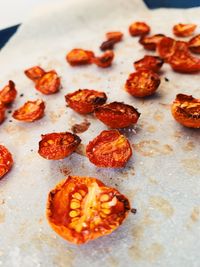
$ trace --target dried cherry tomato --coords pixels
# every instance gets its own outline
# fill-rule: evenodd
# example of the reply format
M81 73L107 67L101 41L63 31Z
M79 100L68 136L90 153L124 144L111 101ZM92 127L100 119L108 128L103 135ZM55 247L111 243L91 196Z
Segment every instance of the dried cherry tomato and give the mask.
M200 34L198 34L198 35L194 37L188 42L188 46L190 50L194 53L195 53L199 54L200 52Z
M0 125L5 119L5 111L6 109L4 104L0 102Z
M180 23L176 25L174 25L173 30L174 35L178 36L179 37L186 37L191 36L194 32L197 26L198 25L192 24L184 24Z
M151 70L155 72L158 72L162 66L164 62L160 57L156 56L147 55L145 56L141 59L137 61L134 62L134 66L136 70L142 70L146 69Z
M160 57L166 61L171 57L175 50L176 42L177 41L169 37L163 37L157 45L157 51Z
M15 100L17 93L17 91L15 87L15 83L14 82L10 80L8 84L8 85L5 86L0 92L0 102L6 105L9 104L10 104Z
M60 86L60 79L56 71L52 70L47 72L44 75L36 81L36 83L35 88L42 93L47 95L56 93L59 90Z
M115 43L120 42L123 36L123 33L119 32L109 32L105 34L107 35L106 36L107 40L102 43L100 47L100 48L102 51L111 50L114 48Z
M44 114L45 104L42 100L38 100L34 101L28 101L21 107L17 110L15 110L12 116L17 120L23 121L26 122L32 122L36 120L38 120L43 117Z
M110 67L114 58L114 54L113 51L109 50L107 50L102 56L98 57L94 57L92 61L93 61L93 63L100 67L105 68Z
M103 92L96 91L94 90L84 89L80 89L76 91L65 96L66 101L70 108L71 108L77 112L83 114L92 113L96 107L97 107L104 104L106 102L107 98L106 94Z
M66 59L68 63L72 66L76 66L83 65L91 64L92 62L92 58L94 57L94 53L91 51L80 49L73 49L67 54Z
M99 167L111 167L113 168L124 167L130 158L132 154L132 150L129 142L126 138L126 137L121 134L116 130L110 130L106 131L102 131L95 139L90 142L89 143L86 148L86 152L87 156L91 162L95 165Z
M192 128L200 128L200 99L193 98L191 95L179 94L176 97L175 101L173 102L171 110L172 112L172 114L176 121L183 125L184 126Z
M139 119L140 113L132 106L119 102L111 102L113 103L106 104L95 109L95 116L101 121L109 127L114 128L122 128L127 127L133 124L137 123L138 119Z
M158 75L154 72L150 70L140 70L136 72L130 74L129 77L126 82L125 87L126 91L132 95L136 97L143 97L151 95L156 91L160 83L160 79Z
M42 139L39 143L39 148L38 153L44 158L50 160L57 160L62 159L68 156L74 152L78 146L80 144L81 140L78 136L69 132L62 132L60 133L51 133L43 135L42 134Z
M13 160L12 155L5 146L1 145L0 146L0 179L7 173L9 172L13 164Z
M155 51L158 44L165 35L161 34L156 34L152 36L142 36L139 41L139 43L143 45L144 48L148 50Z
M53 230L66 240L75 244L82 244L100 237L111 233L121 225L130 210L130 205L128 199L117 190L113 188L108 187L99 180L95 178L75 176L69 176L67 179L59 183L49 194L47 204L47 218Z
M142 36L148 34L150 31L150 27L144 22L136 22L132 23L129 27L129 32L131 36Z
M30 79L35 82L40 78L46 73L42 68L38 66L33 66L35 67L32 67L24 71L25 75Z

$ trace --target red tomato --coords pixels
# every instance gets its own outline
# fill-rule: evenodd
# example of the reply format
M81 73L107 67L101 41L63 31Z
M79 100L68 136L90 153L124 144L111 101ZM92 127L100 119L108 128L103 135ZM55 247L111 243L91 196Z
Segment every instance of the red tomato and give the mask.
M13 160L12 155L8 150L7 148L2 145L0 145L0 179L7 173L9 172L13 164Z
M25 75L30 79L35 82L40 78L46 73L42 68L38 66L33 66L35 67L32 67L24 71Z
M106 36L107 40L102 43L100 47L100 48L102 51L111 50L113 49L115 44L118 42L120 42L123 36L123 33L119 32L110 32L106 33Z
M200 34L198 34L198 35L194 37L189 41L188 45L190 50L194 53L200 54Z
M8 85L5 86L0 92L0 102L6 105L9 104L10 104L15 100L17 93L17 91L15 87L15 83L14 82L10 80L8 84Z
M134 62L134 66L136 70L142 70L146 69L154 71L154 72L158 72L162 66L164 62L160 57L147 55L145 56L141 59L137 61Z
M117 190L113 188L108 187L99 180L95 178L74 176L69 176L67 179L59 183L49 194L47 204L47 218L51 226L55 232L68 241L75 244L82 244L100 237L111 233L120 226L127 216L130 209L130 205L128 199Z
M94 53L91 51L80 49L73 49L67 54L66 59L68 63L72 66L76 66L83 65L91 64L92 62L92 58L94 57Z
M129 32L131 36L142 36L148 34L150 31L150 27L144 22L136 22L132 23L129 27Z
M47 72L44 75L36 81L36 83L35 88L42 93L47 95L56 93L59 90L60 86L60 79L56 71L52 70Z
M4 103L3 105L0 101L0 125L5 119L5 113L6 109L4 105Z
M93 59L93 63L100 67L105 68L110 67L112 64L112 62L114 58L114 52L110 50L107 50L102 56L98 57L94 57Z
M176 36L181 37L186 37L191 36L194 32L197 26L198 25L192 24L184 24L180 23L176 25L173 28L173 32Z
M175 50L176 44L176 40L173 39L169 37L163 37L157 45L157 51L160 57L166 61L171 57Z
M141 43L145 49L155 51L158 44L164 36L163 34L156 34L152 36L142 36L139 41L140 45Z

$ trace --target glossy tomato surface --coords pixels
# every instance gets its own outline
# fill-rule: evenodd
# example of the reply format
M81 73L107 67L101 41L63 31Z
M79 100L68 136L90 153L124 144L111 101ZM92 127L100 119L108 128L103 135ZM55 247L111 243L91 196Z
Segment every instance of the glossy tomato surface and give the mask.
M150 32L150 28L149 25L148 25L144 22L136 22L132 23L129 27L129 32L131 36L141 36L146 35Z
M48 95L53 94L59 91L61 82L60 83L60 78L56 72L57 71L52 70L47 72L44 75L36 81L36 83L35 88L42 93Z
M14 82L10 80L8 84L8 85L5 86L0 92L0 102L6 105L11 104L15 99L17 95L17 91L15 87L15 83Z
M93 59L93 63L97 65L98 67L105 68L110 67L112 64L112 62L114 58L114 52L112 50L108 50L99 57L94 57Z
M184 24L181 23L174 25L173 29L173 33L178 37L186 37L191 36L194 32L197 26L198 25L192 24Z
M5 146L1 145L0 146L0 179L3 178L4 175L9 172L13 164L13 160L12 155Z
M151 70L155 72L158 72L162 66L164 62L161 58L157 56L146 55L141 59L139 60L134 62L134 66L136 70L144 70L146 69Z
M139 41L139 43L143 45L143 47L147 50L155 51L158 44L164 36L163 34L156 34L152 36L142 36Z
M66 59L68 63L72 66L76 66L83 65L91 64L92 62L92 58L94 57L94 53L91 51L86 50L77 48L78 49L73 49L67 54Z
M35 67L32 67L24 71L25 75L30 79L35 82L40 78L46 73L42 68L38 66L33 66Z

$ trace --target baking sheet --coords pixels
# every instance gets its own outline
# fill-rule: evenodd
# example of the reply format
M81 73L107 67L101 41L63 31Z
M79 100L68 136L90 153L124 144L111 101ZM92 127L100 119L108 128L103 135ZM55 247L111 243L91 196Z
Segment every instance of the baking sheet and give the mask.
M14 121L8 113L7 120L1 125L0 140L13 154L16 163L12 170L0 183L0 264L4 267L28 267L37 266L60 267L93 266L117 267L184 266L199 267L200 235L200 130L185 129L174 121L170 113L170 104L177 93L187 93L199 97L199 74L187 75L173 73L167 65L163 66L160 87L155 96L142 100L133 98L126 93L123 88L129 73L134 71L132 63L148 53L138 44L138 39L130 37L127 30L130 23L136 20L145 20L152 28L152 33L163 33L171 36L171 29L174 24L180 22L200 24L199 8L184 10L161 9L150 12L140 1L97 1L87 0L64 4L58 7L49 6L35 12L30 20L25 23L7 45L0 53L1 71L1 87L10 79L15 81L19 93L12 109L21 106L25 101L40 98L46 101L46 115L42 120L30 124ZM48 161L40 157L37 152L40 135L48 132L70 130L73 124L81 122L86 118L92 124L88 130L80 135L83 147L106 127L90 115L82 116L65 107L64 95L80 88L100 89L107 93L109 101L123 101L136 107L142 114L135 129L125 132L134 148L133 156L125 169L118 170L97 168L91 164L81 151L61 161ZM112 234L101 238L82 246L71 245L55 234L49 226L45 217L45 210L47 194L66 174L98 177L106 184L115 187L128 196L133 207L137 209L137 215L130 214L122 226ZM65 56L68 51L75 47L90 49L100 54L98 47L104 39L105 31L120 30L125 34L124 41L116 45L116 56L113 66L107 69L102 69L92 66L73 68L66 63ZM23 75L23 70L38 63L45 69L56 69L62 80L62 89L57 95L45 96L36 91L32 83ZM23 97L18 96L23 93Z

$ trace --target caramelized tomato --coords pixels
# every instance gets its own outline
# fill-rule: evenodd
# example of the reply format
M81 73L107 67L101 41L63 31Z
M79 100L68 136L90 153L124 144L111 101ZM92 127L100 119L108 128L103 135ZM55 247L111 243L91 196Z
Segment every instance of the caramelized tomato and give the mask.
M17 120L23 121L26 122L32 122L36 120L38 120L43 117L44 114L45 104L42 100L38 100L34 101L28 101L21 107L17 110L15 110L12 116Z
M164 62L160 57L156 56L153 56L147 55L145 56L141 59L135 62L134 61L134 66L136 70L142 70L146 69L154 71L154 72L158 72L162 66Z
M184 126L192 128L200 128L200 99L196 99L194 98L190 95L178 94L176 97L175 101L173 102L171 110L172 112L172 114L176 121L183 125Z
M199 54L200 52L200 34L196 36L191 39L188 44L190 50L194 53L195 53Z
M81 140L78 136L69 132L62 132L60 133L51 133L43 135L42 134L42 139L39 143L39 148L38 153L44 158L50 160L57 160L62 159L68 156L74 152L78 146L80 144Z
M10 104L15 100L17 93L17 91L15 87L15 83L14 82L10 80L8 84L8 85L5 86L0 92L0 102L6 105L9 104Z
M102 56L98 57L94 57L93 59L93 63L100 67L105 68L110 67L112 64L113 58L114 60L114 55L113 51L109 50L107 50Z
M176 36L181 37L186 37L191 36L194 32L197 26L198 25L192 24L182 24L180 23L176 25L173 28L173 32Z
M0 145L0 179L7 173L9 172L13 164L13 159L11 154L8 150L7 148L2 145Z
M144 22L136 22L132 23L129 27L129 32L131 36L142 36L148 34L150 31L150 27Z
M111 130L107 131L102 131L93 141L89 142L89 143L86 148L86 152L87 156L91 162L95 165L99 167L111 167L113 168L124 167L130 158L132 154L132 150L129 142L126 138L126 137L122 135L116 130Z
M5 105L0 102L0 125L5 119L5 109L6 111Z
M102 43L100 47L100 48L102 51L111 50L114 48L115 43L120 42L123 36L123 33L119 32L109 32L105 34L107 35L106 36L107 40Z
M85 89L79 89L79 90L72 93L66 95L65 97L66 101L70 108L71 108L77 112L83 114L92 113L96 107L97 107L105 103L107 99L106 93L93 90Z
M130 74L129 77L126 82L125 87L126 91L132 95L136 97L143 97L151 95L156 91L160 83L160 79L158 75L154 72L150 70L140 70L138 71Z
M47 72L44 75L36 81L36 83L35 88L42 93L47 95L56 93L59 90L60 86L60 79L57 74L56 71L52 70Z
M128 199L117 190L113 188L108 187L99 180L95 178L74 176L69 176L68 178L60 183L49 193L47 205L47 218L51 226L55 232L68 241L75 244L82 244L97 238L111 233L120 226L127 216L130 209L130 205Z
M139 43L143 45L144 48L148 50L155 51L158 44L164 36L163 34L155 34L157 35L149 36L142 36L139 41Z
M32 67L24 71L25 75L30 79L35 82L40 78L46 73L42 68L38 66L33 66L35 67Z
M91 51L80 49L73 49L67 54L66 59L68 63L72 66L76 66L83 65L91 64L92 62L92 58L94 57L94 53Z
M169 37L163 37L157 45L157 51L160 57L166 61L171 57L175 50L176 42L175 40Z
M113 103L106 104L95 109L95 114L97 118L109 127L114 128L122 128L127 127L133 124L137 123L138 119L139 119L140 113L132 106L119 102L111 102Z

